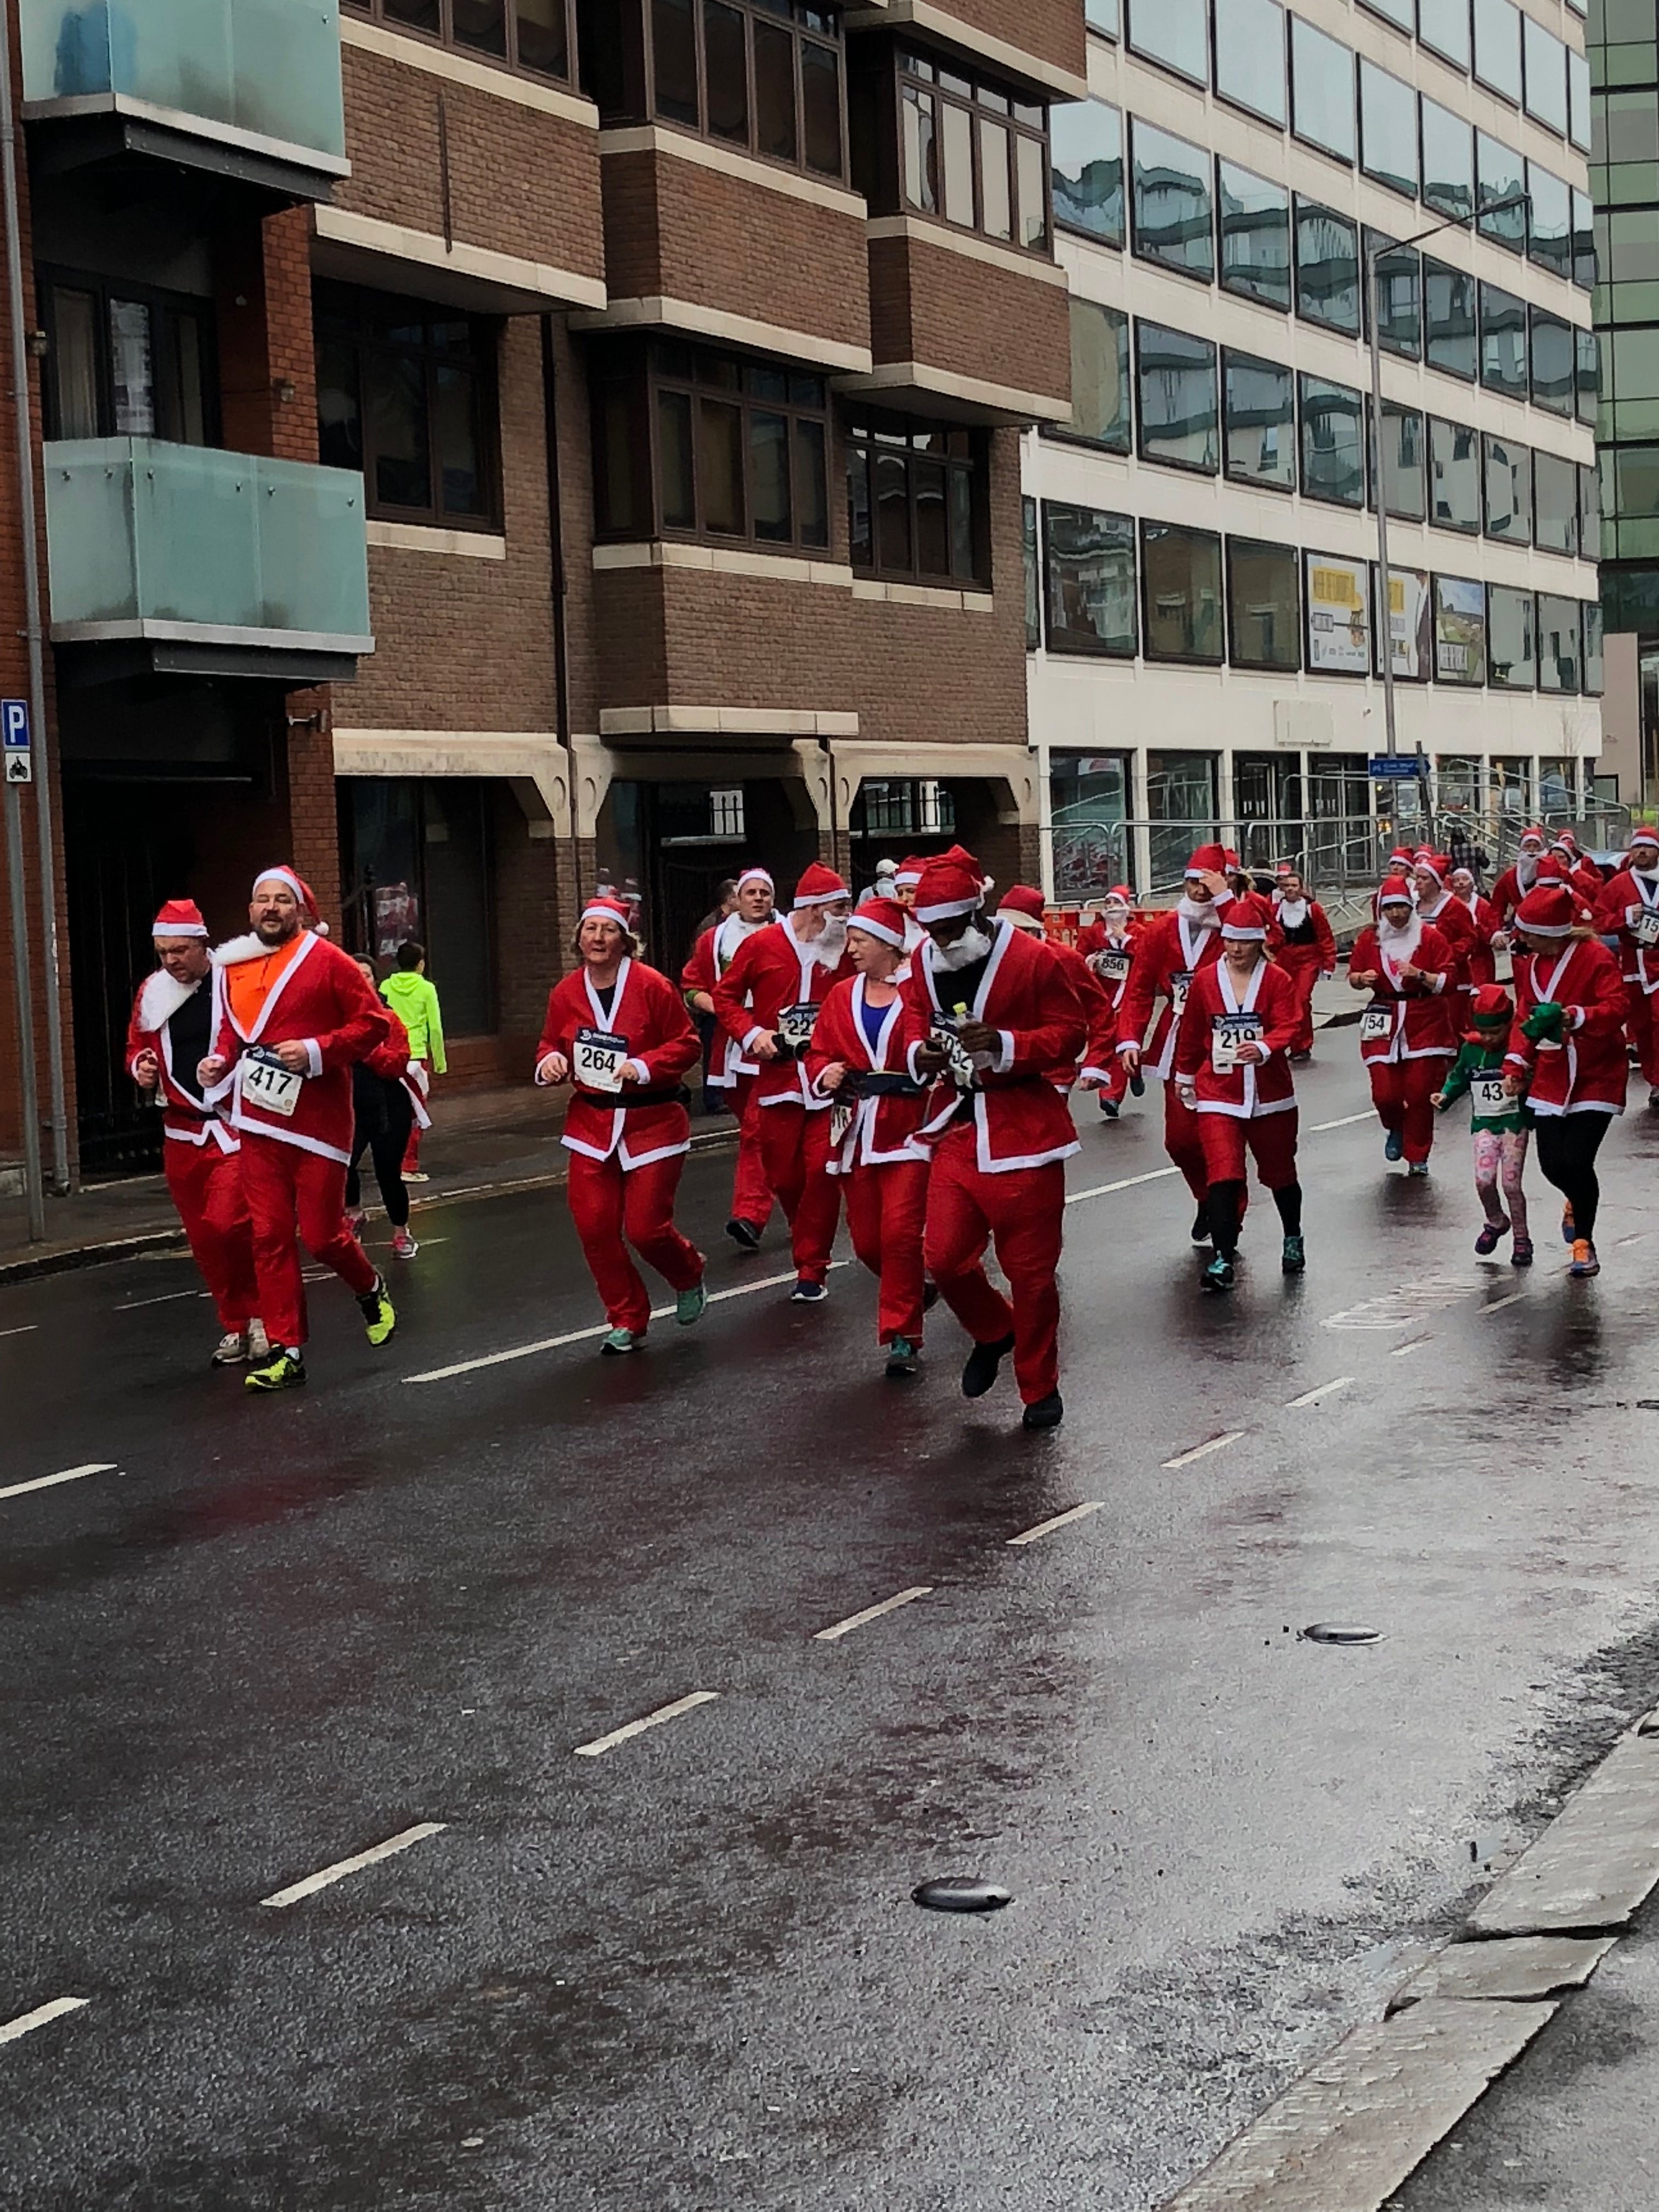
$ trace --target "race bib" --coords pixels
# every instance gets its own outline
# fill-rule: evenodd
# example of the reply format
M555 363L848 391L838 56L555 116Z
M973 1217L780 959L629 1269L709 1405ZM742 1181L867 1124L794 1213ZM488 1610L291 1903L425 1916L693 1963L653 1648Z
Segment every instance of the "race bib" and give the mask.
M1391 1039L1394 1027L1394 1009L1388 1006L1374 1006L1365 1009L1362 1013L1359 1028L1360 1043L1388 1042Z
M963 1043L951 1017L934 1017L930 1031L931 1042L945 1054L947 1075L959 1091L969 1091L975 1086L976 1073L973 1057Z
M1178 1022L1183 1015L1194 975L1192 971L1176 971L1169 978L1169 1000L1172 1016Z
M778 1018L777 1032L785 1044L796 1053L801 1051L811 1042L820 1010L817 1005L811 1003L799 1003L784 1008Z
M1240 1067L1240 1050L1245 1044L1261 1045L1264 1032L1261 1018L1253 1012L1224 1013L1212 1018L1212 1065L1217 1073L1230 1073Z
M1514 1111L1517 1102L1504 1091L1504 1077L1500 1073L1476 1073L1472 1079L1470 1087L1474 1114L1480 1118L1494 1118Z
M1097 975L1103 981L1109 982L1121 982L1127 980L1130 968L1130 954L1126 951L1105 951L1096 956L1094 965Z
M1659 910L1638 906L1627 911L1627 921L1630 934L1638 946L1645 950L1659 946Z
M577 1031L574 1041L572 1067L573 1079L579 1087L615 1093L622 1089L621 1071L631 1054L627 1038L584 1027Z
M285 1119L292 1118L298 1106L305 1078L286 1068L273 1050L256 1045L248 1048L239 1061L240 1094L245 1103L257 1107L260 1111Z
M830 1136L832 1151L840 1150L851 1129L857 1112L856 1103L836 1101L832 1106L830 1112Z

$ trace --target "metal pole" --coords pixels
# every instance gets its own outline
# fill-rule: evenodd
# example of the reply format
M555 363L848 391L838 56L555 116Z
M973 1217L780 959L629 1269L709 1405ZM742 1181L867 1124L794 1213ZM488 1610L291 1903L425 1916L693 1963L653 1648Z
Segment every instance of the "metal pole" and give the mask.
M19 206L15 106L11 69L12 42L10 0L0 0L0 41L4 65L0 70L0 179L3 183L17 459L17 473L33 738L38 765L34 788L38 835L54 1187L60 1195L70 1189L70 1162L57 908L57 874L46 714L42 612L33 465L33 420Z
M34 1042L27 896L25 891L21 799L18 787L8 782L3 792L5 830L18 1040L17 1063L23 1146L28 1238L34 1243L45 1242L46 1231Z
M1387 752L1393 757L1397 750L1393 660L1390 582L1388 550L1386 469L1384 459L1381 368L1379 283L1380 241L1373 241L1365 249L1366 294L1370 320L1370 360L1372 421L1376 464L1375 494L1379 580L1378 607Z

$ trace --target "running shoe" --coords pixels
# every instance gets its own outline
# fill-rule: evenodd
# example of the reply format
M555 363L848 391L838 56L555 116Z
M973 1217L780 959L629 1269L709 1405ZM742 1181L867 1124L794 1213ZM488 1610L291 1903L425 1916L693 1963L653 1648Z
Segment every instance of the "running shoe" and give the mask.
M1589 1239L1576 1238L1572 1245L1572 1258L1568 1273L1575 1279L1588 1279L1599 1275L1600 1263L1594 1244Z
M247 1335L247 1354L250 1363L256 1365L265 1364L270 1359L273 1349L262 1320L255 1318L249 1322Z
M361 1243L362 1240L366 1221L366 1213L364 1208L349 1208L346 1216L347 1225L354 1237Z
M250 1348L246 1335L241 1331L234 1330L226 1333L221 1339L211 1357L211 1364L216 1367L228 1367L243 1364L248 1359Z
M1511 1224L1505 1218L1497 1222L1488 1221L1479 1234L1475 1242L1474 1249L1477 1255L1483 1257L1490 1256L1495 1250L1503 1236L1509 1232Z
M307 1382L307 1373L301 1352L278 1347L266 1364L252 1369L245 1377L245 1387L251 1391L272 1393L301 1387Z
M1648 1101L1648 1111L1659 1113L1659 1086L1650 1088Z
M425 1185L430 1182L430 1176L424 1171L415 1170L403 1171L402 1179L406 1184Z
M610 1331L600 1343L600 1356L613 1357L629 1355L641 1348L646 1340L644 1332L635 1333L625 1328L616 1328Z
M1511 1266L1519 1268L1530 1267L1534 1263L1534 1255L1533 1244L1530 1239L1516 1238L1511 1251Z
M1430 1164L1426 1161L1408 1163L1408 1177L1412 1179L1427 1179L1431 1173Z
M735 1217L727 1222L726 1234L745 1254L757 1251L761 1244L762 1231L758 1225L741 1217Z
M678 1326L688 1327L694 1325L702 1317L708 1305L708 1295L703 1282L700 1282L678 1293L677 1298L676 1316Z
M1292 1052L1289 1056L1291 1064L1297 1066L1304 1066L1311 1063L1314 1056L1311 1049Z
M1385 1159L1391 1164L1400 1162L1404 1157L1404 1139L1402 1131L1389 1131L1385 1143Z
M411 1261L418 1253L419 1244L406 1226L394 1230L392 1246L394 1256L402 1261Z
M1060 1392L1056 1391L1024 1407L1021 1424L1027 1431L1046 1431L1059 1426L1065 1413Z
M1281 1266L1283 1273L1287 1276L1301 1275L1306 1270L1305 1244L1304 1237L1298 1234L1292 1236L1288 1235L1284 1238Z
M1139 1100L1146 1096L1146 1082L1143 1075L1138 1068L1129 1078L1128 1086L1131 1095Z
M358 1298L357 1303L365 1320L369 1343L377 1348L382 1346L390 1340L396 1328L396 1315L382 1278L378 1276L374 1289Z
M1116 1121L1119 1117L1120 1109L1116 1103L1108 1099L1103 1096L1100 1099L1100 1111L1103 1118L1109 1121Z
M1014 1350L1014 1335L1011 1333L1000 1340L975 1345L963 1370L962 1389L963 1396L971 1400L983 1396L994 1386L1002 1360Z
M888 1379L906 1379L915 1376L919 1370L920 1347L908 1338L896 1336L888 1346L885 1373Z
M1575 1243L1577 1235L1572 1206L1569 1202L1564 1208L1561 1230L1563 1241L1570 1246Z
M797 1279L790 1296L790 1302L811 1304L824 1302L830 1297L826 1284L801 1278Z
M1200 1286L1206 1293L1218 1294L1231 1292L1236 1285L1236 1273L1233 1264L1218 1253L1211 1260L1200 1276Z

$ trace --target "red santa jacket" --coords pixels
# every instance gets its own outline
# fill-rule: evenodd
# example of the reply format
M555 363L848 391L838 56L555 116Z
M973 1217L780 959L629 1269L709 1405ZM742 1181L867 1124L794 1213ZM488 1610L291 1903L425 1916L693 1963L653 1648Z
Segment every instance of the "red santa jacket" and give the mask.
M1080 1067L1073 1064L1054 1070L1052 1079L1062 1091L1069 1091L1074 1080L1099 1083L1107 1080L1116 1050L1117 1002L1080 951L1057 939L1045 938L1037 939L1059 963L1069 980L1086 1022L1087 1034Z
M1510 1064L1533 1071L1527 1100L1535 1115L1547 1117L1585 1111L1624 1112L1629 1071L1625 1033L1626 995L1618 959L1595 939L1567 939L1562 947L1540 955L1517 954L1515 963L1516 1014L1507 1054ZM1540 1002L1553 1002L1565 1009L1560 1039L1534 1041L1525 1036L1524 1024Z
M979 1075L970 1097L979 1170L987 1174L1006 1173L1063 1160L1079 1150L1068 1105L1054 1087L1050 1071L1075 1062L1087 1039L1088 1024L1066 972L1041 943L1005 921L993 925L993 947L969 1016L1000 1031L999 1051ZM905 994L925 1026L953 1013L957 1000L951 974L939 968L936 948L929 939L914 955ZM925 1133L940 1134L955 1117L963 1095L943 1085ZM909 1054L912 1073L916 1073L915 1046Z
M354 1125L351 1067L391 1038L394 1017L352 959L326 938L307 931L264 1001L259 1015L246 1032L234 1011L231 972L249 963L272 959L271 951L253 934L226 944L214 951L214 1054L232 1064L210 1099L216 1104L228 1097L232 1125L238 1132L285 1144L343 1163L349 1161ZM252 1049L302 1042L307 1048L311 1067L288 1115L270 1109L254 1085Z
M1457 899L1454 902L1469 916L1474 939L1466 952L1467 982L1473 988L1480 988L1496 981L1496 952L1494 940L1503 931L1498 910L1492 901L1476 892L1471 900Z
M1659 871L1650 878L1638 874L1627 864L1605 885L1594 907L1595 927L1601 936L1618 938L1618 960L1623 979L1650 996L1659 990Z
M700 935L682 972L681 987L684 994L701 993L713 997L716 984L744 943L770 924L750 925L734 913ZM718 1048L713 1055L708 1079L709 1088L722 1089L733 1088L739 1078L757 1074L760 1064L744 1056L738 1041L723 1033L717 1041Z
M1522 879L1519 862L1503 872L1496 881L1491 896L1492 902L1498 911L1501 927L1507 930L1522 900L1536 885L1538 867L1541 860L1540 854L1533 860L1526 881Z
M1219 927L1194 927L1174 908L1159 915L1147 928L1136 950L1118 1020L1117 1048L1141 1048L1150 1073L1167 1080L1171 1073L1176 1035L1191 980L1220 958ZM1149 1042L1145 1042L1155 1002L1161 997L1165 1000ZM1229 900L1217 899L1216 910L1219 917Z
M1335 938L1325 910L1316 900L1306 900L1306 912L1303 921L1287 929L1283 916L1284 896L1275 894L1273 903L1279 934L1277 942L1277 957L1283 968L1295 975L1313 969L1327 974L1334 973L1339 957Z
M780 921L746 939L714 988L716 1016L728 1036L742 1048L759 1033L776 1031L784 1009L799 1005L822 1005L834 985L854 973L845 955L830 969L815 957L814 948L799 941L787 921ZM799 1103L811 1111L828 1111L830 1102L812 1090L803 1060L782 1058L760 1063L754 1097L758 1106Z
M425 1072L413 1058L408 1030L400 1016L392 1011L392 1035L359 1063L384 1082L398 1084L410 1098L416 1124L422 1130L431 1127L431 1118L426 1105Z
M1177 1037L1174 1073L1183 1091L1194 1093L1196 1111L1248 1119L1294 1109L1296 1103L1288 1054L1300 1028L1301 999L1295 981L1281 965L1262 958L1242 988L1224 959L1205 969L1190 987ZM1228 1059L1228 1036L1252 1017L1265 1059L1260 1066L1216 1065Z
M1082 926L1077 941L1077 949L1085 957L1092 961L1098 953L1119 944L1119 940L1110 937L1103 914L1097 914ZM1147 926L1147 919L1136 910L1131 910L1127 921L1125 937L1132 940L1142 934Z
M884 1011L873 1051L864 1026L865 978L857 975L836 984L824 1001L805 1062L809 1080L816 1088L825 1068L839 1061L849 1071L848 1091L858 1090L857 1103L849 1109L844 1097L834 1103L850 1117L828 1164L830 1175L850 1174L857 1169L927 1159L931 1153L919 1134L927 1114L930 1085L915 1079L908 1072L908 1048L927 1037L927 1027L901 988L899 998Z
M574 1087L562 1140L566 1148L600 1161L617 1154L625 1172L690 1151L690 1118L681 1089L684 1077L701 1057L701 1044L682 998L669 978L642 963L625 957L620 963L609 1014L584 965L562 979L551 990L537 1053L537 1082L542 1083L541 1065L550 1054L559 1053L569 1064ZM580 1031L624 1040L628 1060L645 1070L645 1083L626 1082L617 1094L583 1082Z
M211 974L194 985L178 982L165 969L158 968L141 984L131 1014L125 1048L125 1066L130 1076L141 1053L153 1053L161 1069L158 1097L162 1109L163 1139L203 1147L211 1144L225 1153L235 1153L240 1147L227 1121L203 1098L197 1067L177 1065L171 1031L172 1020L198 992L204 989L212 1000ZM210 1050L214 1027L211 1013L209 1024Z
M1419 912L1425 925L1432 927L1447 941L1453 956L1453 972L1449 988L1467 988L1471 980L1471 963L1478 945L1475 927L1467 908L1449 891L1443 891L1433 907L1419 906Z
M1373 973L1380 977L1360 1020L1360 1054L1364 1062L1383 1064L1455 1054L1457 1048L1455 1020L1456 957L1446 937L1434 927L1423 923L1416 945L1408 953L1409 964L1423 971L1428 981L1406 980L1399 972L1408 960L1395 949L1384 955L1375 925L1362 929L1350 956L1349 975Z

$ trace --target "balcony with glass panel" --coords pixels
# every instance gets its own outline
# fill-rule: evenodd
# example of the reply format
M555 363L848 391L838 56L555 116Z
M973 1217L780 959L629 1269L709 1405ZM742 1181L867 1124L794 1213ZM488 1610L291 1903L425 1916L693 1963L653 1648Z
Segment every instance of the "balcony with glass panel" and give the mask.
M137 437L49 441L44 447L52 641L75 657L76 680L94 682L140 671L277 678L289 684L350 679L359 656L371 653L363 479L349 471Z
M234 179L274 205L326 199L335 181L347 176L337 0L21 0L24 117L31 127L31 160L46 170L72 170L112 163L163 161Z

